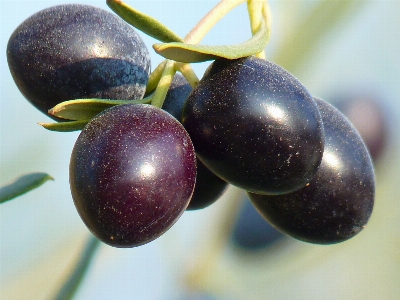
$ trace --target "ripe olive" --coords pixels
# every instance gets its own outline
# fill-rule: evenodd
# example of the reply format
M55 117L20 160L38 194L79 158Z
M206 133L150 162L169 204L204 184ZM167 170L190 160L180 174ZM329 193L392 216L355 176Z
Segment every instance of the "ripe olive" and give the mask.
M324 143L323 126L318 108L314 100L296 78L280 67L268 61L254 57L249 57L236 60L216 60L198 85L189 96L183 110L182 121L194 144L198 158L214 173L224 180L245 190L262 194L283 194L299 189L312 179L321 161Z
M84 222L94 235L107 244L118 247L134 247L150 242L164 233L175 223L188 206L194 189L196 177L196 157L192 143L182 124L165 111L150 105L130 105L115 106L102 112L89 122L78 137L72 152L70 164L70 186L75 205Z
M13 79L23 95L37 108L44 113L59 103L68 100L83 98L127 99L141 99L144 94L150 70L150 57L147 49L142 40L133 28L116 15L101 9L87 5L70 4L51 7L34 14L17 27L10 38L7 47L7 60Z
M303 188L293 193L273 196L249 194L251 200L259 212L275 227L285 233L300 240L312 243L325 244L337 243L349 239L361 231L366 225L371 215L374 203L375 185L374 171L371 159L367 149L359 134L343 114L325 101L316 99L319 108L321 113L325 131L325 148L321 164L314 178Z

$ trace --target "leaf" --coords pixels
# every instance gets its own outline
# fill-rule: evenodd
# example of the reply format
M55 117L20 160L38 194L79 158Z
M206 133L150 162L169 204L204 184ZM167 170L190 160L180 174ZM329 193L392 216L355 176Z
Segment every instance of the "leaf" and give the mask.
M164 25L155 19L136 10L123 2L119 0L107 0L106 2L109 7L118 15L125 21L146 34L160 41L165 42L182 42L183 40L177 35L172 31Z
M145 98L140 100L119 100L97 99L80 99L65 101L57 105L49 110L49 114L65 119L78 121L83 120L89 120L104 110L113 106L123 104L131 104L146 103L150 102L151 99Z
M219 58L234 59L253 55L263 51L267 44L270 36L269 29L264 20L263 24L258 32L248 40L241 44L235 45L227 45L215 46L192 44L187 44L175 42L169 43L159 43L153 45L154 50L163 57L180 62L189 63L202 62L212 60Z
M0 188L0 203L3 203L7 201L17 197L30 191L40 186L49 180L55 180L51 176L45 173L31 173L29 174L23 175L17 178L12 182Z
M283 41L278 47L274 53L272 61L291 72L300 72L306 61L314 59L314 55L321 43L327 40L328 34L333 32L337 35L341 32L337 29L345 30L350 22L356 20L357 14L371 1L345 0L338 0L334 1L328 0L320 0L306 16L299 15L299 21L291 26L292 30L281 40Z
M57 293L52 299L57 300L61 300L74 299L74 296L78 290L87 273L90 266L101 243L97 238L91 235L87 241L81 254L80 253L79 259L76 263L74 267L66 280Z
M71 121L56 123L45 123L39 122L38 124L47 129L51 131L64 132L70 132L75 131L82 130L85 126L90 120L81 120L77 121Z

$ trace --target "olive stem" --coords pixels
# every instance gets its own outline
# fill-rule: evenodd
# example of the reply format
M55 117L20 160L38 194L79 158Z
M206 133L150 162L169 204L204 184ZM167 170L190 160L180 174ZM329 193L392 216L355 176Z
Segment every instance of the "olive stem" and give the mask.
M62 300L73 299L73 298L81 283L84 278L86 273L95 254L100 244L99 240L93 236L90 236L86 243L81 255L73 271L53 299L56 300Z
M262 24L263 18L264 17L265 17L267 24L266 24L270 33L271 23L271 15L269 5L267 0L248 0L247 5L249 16L252 34L254 35L259 31ZM264 59L266 58L264 50L255 55L256 57Z
M184 42L188 44L198 44L214 26L220 20L229 12L237 6L247 1L248 0L222 0L198 22L198 24L186 35ZM156 85L162 80L166 66L164 60L150 75L145 94L147 95L156 89ZM189 64L177 63L174 70L179 70L188 81L192 88L196 87L199 81L198 78ZM155 103L162 104L163 100L159 99L152 101L152 105L157 105ZM161 95L164 92L160 92Z
M147 95L154 91L156 88L160 80L167 61L168 60L163 60L154 70L150 75L148 81L146 89L145 95Z
M174 67L175 62L171 60L166 60L166 63L159 82L158 83L157 87L153 95L152 94L152 99L151 104L157 107L161 108L165 99L166 95L175 75L176 71Z
M236 7L241 4L248 0L222 0L198 22L196 26L184 37L184 42L188 44L196 44L200 42L205 36L216 24L220 20L229 12Z
M182 74L186 79L189 83L193 89L198 85L199 81L198 77L197 76L192 68L190 64L186 63L175 62L175 70L176 70L182 73Z
M178 70L182 73L192 87L193 89L198 85L199 80L195 73L189 64L179 63L175 62L173 73L169 68L167 71L167 65L164 60L150 75L148 84L146 90L146 95L155 90L154 94L152 96L151 104L161 108L166 94L173 79L174 74ZM237 6L247 1L257 2L258 1L246 0L222 0L198 22L196 26L184 37L184 42L188 44L198 44L205 36L216 24L219 21L228 13ZM258 30L261 25L262 19L265 14L254 14L258 16L249 18L259 19ZM269 13L269 9L266 1L264 2L260 2L265 10ZM257 5L254 9L261 10L261 5ZM267 22L271 21L269 16L268 16ZM263 55L263 51L257 55ZM169 75L165 79L164 75Z

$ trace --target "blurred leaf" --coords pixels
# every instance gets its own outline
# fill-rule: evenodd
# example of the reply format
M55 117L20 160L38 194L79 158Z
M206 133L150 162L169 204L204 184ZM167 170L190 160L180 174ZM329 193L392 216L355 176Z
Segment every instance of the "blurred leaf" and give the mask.
M83 248L82 254L79 259L74 269L61 288L53 299L56 300L62 300L73 299L74 296L86 274L92 260L100 243L98 239L91 235L87 241L84 250Z
M113 106L123 104L133 104L146 103L150 102L150 99L145 98L140 100L118 100L96 99L80 99L65 101L57 105L49 110L49 114L56 116L60 118L79 121L82 120L89 120L104 110Z
M23 175L17 178L12 182L0 188L0 203L3 203L7 201L17 197L30 191L40 186L49 180L55 180L51 176L45 173L31 173L29 174Z
M136 10L123 2L119 0L107 0L107 5L118 15L125 21L146 34L160 41L165 42L182 42L183 40L176 34L161 23L155 19Z
M369 1L365 0L361 1L357 0L338 0L334 1L328 0L321 0L307 16L301 16L300 21L293 26L293 30L283 39L282 43L276 50L273 60L275 63L292 72L296 71L307 59L311 58L315 50L318 49L318 45L328 34L331 31L337 26L342 24L347 25L348 23L344 21L346 17L354 18L356 13L360 11Z
M154 44L153 47L156 52L166 58L180 62L188 63L201 62L218 59L218 58L235 59L256 54L264 50L269 40L270 34L269 28L264 20L263 24L258 32L248 40L241 44L235 45L227 45L215 46L192 44L187 44L175 42L171 43L162 43Z
M90 120L82 120L78 121L72 121L56 123L45 123L39 122L38 124L47 129L51 131L64 132L70 132L75 131L82 130L85 126Z

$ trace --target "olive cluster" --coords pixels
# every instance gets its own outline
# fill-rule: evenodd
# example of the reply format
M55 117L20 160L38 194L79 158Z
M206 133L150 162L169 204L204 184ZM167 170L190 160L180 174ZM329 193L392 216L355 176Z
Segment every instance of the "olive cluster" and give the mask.
M218 59L212 63L194 90L180 74L176 74L161 109L148 104L130 104L116 105L101 112L88 122L80 134L72 151L70 166L70 187L75 206L83 221L94 235L107 244L118 247L134 247L150 242L166 232L186 210L204 208L218 199L230 183L246 191L251 201L263 217L282 232L304 241L323 244L341 242L357 234L366 224L371 214L374 200L374 171L368 151L355 129L341 113L325 101L312 97L304 86L286 70L266 60L251 56L232 60ZM82 5L63 5L50 8L33 15L17 28L11 37L7 49L8 63L15 82L25 97L36 107L44 113L62 101L85 98L124 99L143 99L150 72L150 56L146 47L133 28L114 15L94 7Z

